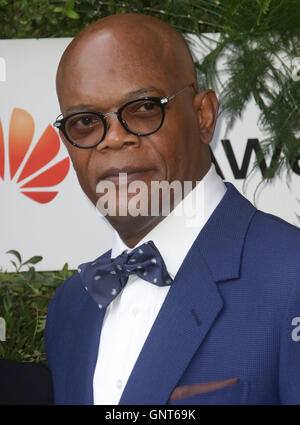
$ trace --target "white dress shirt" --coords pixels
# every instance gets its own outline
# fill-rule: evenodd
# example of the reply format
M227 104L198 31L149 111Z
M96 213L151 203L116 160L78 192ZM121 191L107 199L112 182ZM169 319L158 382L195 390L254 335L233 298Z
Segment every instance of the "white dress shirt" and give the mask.
M131 275L123 289L107 308L102 327L99 348L98 357L93 380L94 404L108 404L117 405L136 361L171 286L159 287L144 280L136 275ZM152 240L160 252L171 277L174 278L194 241L224 195L226 191L225 184L216 172L214 164L212 164L208 172L196 186L176 207L170 214L166 217L137 244L137 247L147 241ZM131 251L129 247L123 242L115 230L111 256L113 259L125 250Z

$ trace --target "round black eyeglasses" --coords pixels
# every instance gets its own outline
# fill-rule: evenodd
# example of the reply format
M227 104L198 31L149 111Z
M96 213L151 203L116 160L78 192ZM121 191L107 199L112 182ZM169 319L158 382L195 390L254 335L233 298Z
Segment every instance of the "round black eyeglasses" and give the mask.
M63 118L59 119L60 115L56 120L53 125L63 132L65 137L72 145L82 149L92 148L96 146L104 140L108 128L107 124L106 117L116 114L121 125L130 133L139 136L146 136L154 133L160 129L164 121L165 113L164 107L168 103L184 90L193 84L185 87L171 96L167 97L144 97L132 100L125 103L115 112L109 112L105 114L94 111L77 112L70 114Z

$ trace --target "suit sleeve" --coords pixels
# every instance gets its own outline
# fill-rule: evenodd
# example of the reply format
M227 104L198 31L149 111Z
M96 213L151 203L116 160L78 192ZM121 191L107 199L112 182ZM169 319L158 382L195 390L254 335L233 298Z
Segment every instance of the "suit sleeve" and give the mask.
M60 299L63 292L64 286L63 282L56 291L53 296L50 302L47 313L46 324L44 334L44 343L47 360L49 366L51 369L51 360L52 356L51 355L53 346L52 341L55 331L55 325L59 317L59 312L57 311Z
M299 278L290 294L290 296L281 330L281 335L279 381L279 386L281 403L284 404L300 405L300 280Z
M50 367L51 364L50 357L50 345L52 326L53 316L52 312L54 303L55 293L50 302L47 313L46 324L44 332L44 343L47 360L47 361Z

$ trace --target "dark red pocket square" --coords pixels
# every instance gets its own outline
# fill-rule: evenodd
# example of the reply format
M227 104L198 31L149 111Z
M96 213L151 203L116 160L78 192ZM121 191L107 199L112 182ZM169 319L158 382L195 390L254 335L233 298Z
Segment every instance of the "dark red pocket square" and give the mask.
M176 387L171 394L170 401L173 402L179 400L199 394L208 392L223 388L228 386L237 384L239 382L239 378L232 378L222 381L209 382L180 386Z

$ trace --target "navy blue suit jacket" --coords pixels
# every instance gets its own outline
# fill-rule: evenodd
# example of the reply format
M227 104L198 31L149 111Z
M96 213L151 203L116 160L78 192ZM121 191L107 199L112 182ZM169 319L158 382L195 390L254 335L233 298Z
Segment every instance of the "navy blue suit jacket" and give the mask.
M259 211L230 183L226 183L227 192L199 234L184 260L179 270L136 362L120 400L120 404L300 404L300 344L295 324L300 315L300 230L277 217ZM77 273L61 285L52 299L48 313L45 336L45 344L48 362L53 374L55 402L59 404L93 404L93 376L97 359L100 335L105 310L100 310L85 289ZM238 383L227 387L193 395L171 402L170 396L175 388L194 384L226 380L231 378L238 378ZM109 250L104 256L110 256Z

